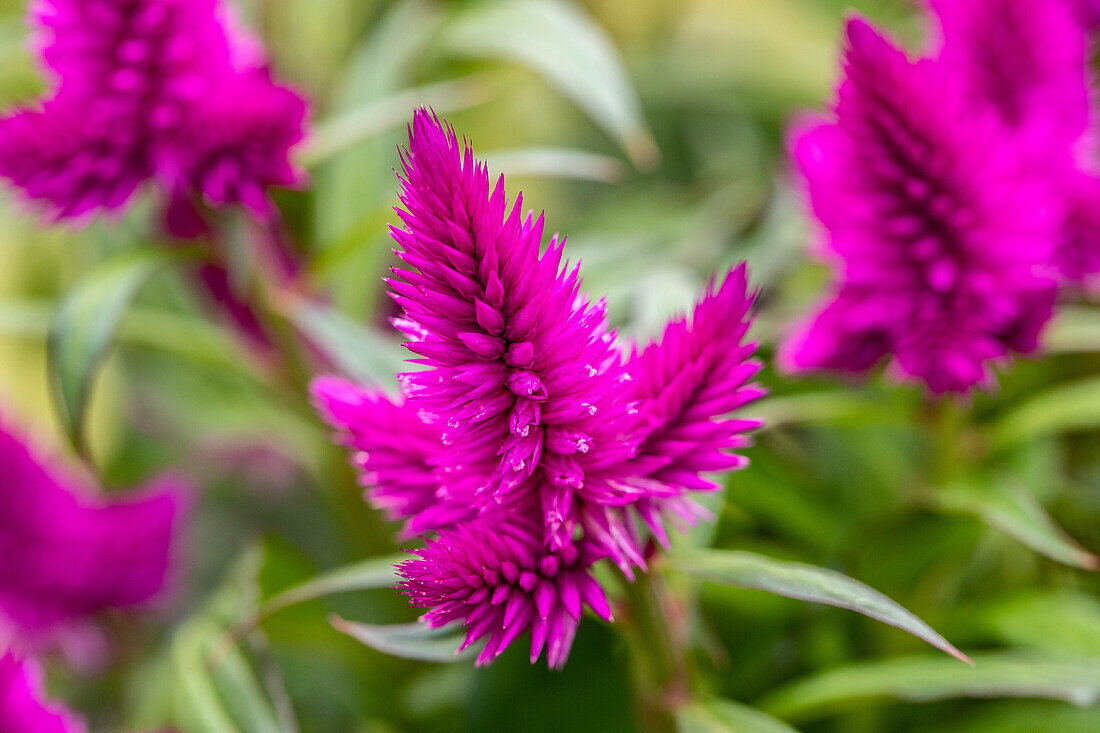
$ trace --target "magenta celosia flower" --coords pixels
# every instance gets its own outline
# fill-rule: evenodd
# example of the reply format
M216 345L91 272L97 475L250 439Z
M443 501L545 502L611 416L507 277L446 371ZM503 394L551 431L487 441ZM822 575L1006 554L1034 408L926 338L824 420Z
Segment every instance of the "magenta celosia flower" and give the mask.
M113 210L124 205L152 171L149 155L127 138L108 127L88 124L82 105L54 99L39 109L18 110L0 119L0 173L21 189L28 198L49 203L58 218L79 218L99 208Z
M793 154L807 186L811 207L824 228L824 251L834 262L840 276L831 299L784 348L779 359L790 370L826 368L860 373L890 355L900 376L924 382L932 393L959 392L992 384L991 366L1015 354L1035 351L1040 331L1051 315L1056 291L1051 264L1062 221L1061 200L1020 151L1019 139L987 105L973 103L965 83L944 64L923 60L914 63L862 19L849 21L844 79L838 91L834 120L804 124L793 134Z
M440 471L447 492L485 509L536 496L542 508L549 542L557 549L569 541L576 523L575 496L587 497L606 491L611 477L601 472L632 454L638 442L627 433L633 423L620 386L626 376L601 304L592 305L579 295L579 270L562 265L563 241L555 237L541 253L542 220L522 215L522 196L507 208L502 181L491 187L486 168L430 115L416 116L405 161L401 217L407 229L394 229L399 257L415 270L395 270L396 278L388 281L406 315L421 331L408 345L430 369L401 375L409 402L418 410L433 415L447 449Z
M79 481L34 455L26 443L0 427L0 467L5 478L0 490L0 565L0 628L12 626L22 640L32 640L105 609L134 607L150 600L164 587L173 557L173 544L182 511L184 489L177 480L161 479L140 496L108 501L94 496Z
M1082 283L1091 288L1095 288L1094 281L1100 273L1100 176L1084 172L1078 172L1067 184L1067 215L1063 227L1063 234L1055 254L1055 265L1059 273L1070 282Z
M0 122L0 171L31 198L44 202L57 217L67 218L123 206L140 183L156 175L173 194L204 197L213 206L242 202L254 211L269 214L264 192L268 186L297 184L299 177L288 161L290 148L301 138L305 104L299 96L271 81L255 41L235 30L217 0L38 0L32 10L38 52L54 78L54 88L39 110L16 111Z
M1036 143L1045 148L1054 143L1068 151L1082 138L1090 123L1089 88L1087 80L1087 46L1084 33L1077 21L1067 0L1044 2L1040 11L1031 0L929 0L938 20L942 36L937 58L958 75L975 101L988 101L1011 127L1026 128L1028 133L1041 139Z
M462 649L487 636L487 641L478 658L479 665L492 661L515 639L530 628L531 634L530 659L533 664L546 646L549 667L560 668L565 664L585 604L606 621L612 621L610 608L603 591L587 570L601 555L586 543L567 545L557 551L544 548L539 527L528 528L511 520L493 521L487 517L445 532L418 551L419 559L405 563L398 569L404 579L399 587L408 594L413 605L430 609L424 619L434 628L460 621L466 626L466 639Z
M83 733L86 729L85 724L59 705L50 703L45 698L40 667L32 660L18 658L11 652L0 652L0 733Z
M307 109L304 100L292 91L273 83L266 68L248 72L234 75L225 82L219 93L193 113L187 127L182 129L160 164L164 176L177 196L187 197L187 192L198 192L207 204L215 208L240 203L260 218L268 219L275 213L266 193L272 187L295 187L304 181L302 173L291 164L288 153L302 138Z
M1097 140L1091 103L1094 92L1086 34L1069 0L1044 1L1040 10L1029 0L931 0L943 32L938 61L965 84L973 104L988 103L1016 134L1017 156L1030 160L1036 177L1043 178L1063 202L1063 228L1054 255L1054 264L1065 279L1080 282L1099 270L1094 263L1100 258L1100 233L1094 212L1100 201L1096 196Z
M346 380L330 377L323 377L314 381L312 387L317 407L327 422L341 430L341 439L353 452L353 463L360 471L368 500L392 520L406 520L405 536L412 537L428 531L444 529L474 517L477 513L468 502L458 501L444 489L437 477L433 463L443 449L439 428L426 423L407 402L399 404L380 392L368 390Z
M763 366L752 358L757 344L745 341L751 321L749 310L753 301L748 289L747 269L743 264L728 274L724 282L710 288L689 318L679 318L668 325L661 339L636 350L628 366L634 386L634 395L648 424L635 466L649 469L621 481L627 492L643 495L633 506L659 541L667 547L667 534L661 524L661 514L669 513L690 520L697 511L686 496L693 491L709 492L721 488L704 476L710 472L738 470L749 463L745 457L730 451L750 446L748 432L762 426L762 420L725 418L729 414L764 395L763 387L747 383Z
M332 377L313 384L318 409L350 448L373 505L406 522L406 533L438 532L416 559L401 566L402 587L433 626L462 622L469 644L485 639L479 662L490 662L524 631L531 631L532 661L546 648L552 668L565 662L584 604L609 619L608 603L588 568L605 557L630 577L645 564L644 546L650 536L666 543L665 516L697 517L688 493L717 488L700 474L739 468L746 462L728 451L747 445L745 434L760 422L722 418L763 393L747 383L760 367L749 359L756 345L745 343L751 301L743 266L708 291L691 318L672 322L663 338L625 359L600 305L581 296L578 269L562 264L563 242L556 237L542 250L542 217L522 216L520 199L508 208L502 181L490 186L485 167L435 116L421 110L410 128L410 147L404 157L402 229L394 229L399 255L409 266L389 282L405 316L394 321L425 369L400 375L403 395L398 399Z
M1100 27L1100 0L1068 0L1073 8L1077 17L1085 29L1091 32Z

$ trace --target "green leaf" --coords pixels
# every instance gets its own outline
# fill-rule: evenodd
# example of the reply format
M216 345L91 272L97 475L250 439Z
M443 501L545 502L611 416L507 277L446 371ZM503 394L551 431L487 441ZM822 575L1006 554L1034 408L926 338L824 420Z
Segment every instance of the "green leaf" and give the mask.
M1060 309L1044 336L1045 349L1049 353L1094 353L1100 350L1100 309L1095 308L1067 306Z
M640 103L613 42L595 20L572 3L543 0L498 0L473 5L461 10L441 32L441 42L450 51L463 56L503 58L527 66L543 76L582 109L618 143L637 166L647 168L654 166L660 155L643 118Z
M881 593L840 573L814 566L777 560L747 552L718 550L688 552L669 557L668 562L671 567L682 572L721 584L764 591L791 598L849 609L908 632L960 660L969 662L969 658L917 617Z
M469 108L487 100L489 96L482 77L470 76L456 80L407 89L369 102L355 109L317 123L306 146L299 152L299 162L306 167L317 166L381 134L402 126L411 121L413 111L420 107L430 107L439 113Z
M227 624L254 603L258 592L257 577L262 556L257 550L250 550L229 572L222 586L197 613L179 627L169 648L169 663L164 669L160 687L170 689L170 695L159 720L143 719L145 724L160 727L176 727L187 733L284 733L296 729L296 723L281 718L245 655L239 648L225 648L223 643Z
M288 306L286 315L343 374L361 383L382 387L391 387L396 384L395 373L412 370L416 367L405 361L405 355L397 340L389 338L368 327L355 322L334 308L302 299L292 303Z
M129 308L116 337L119 344L158 350L187 359L196 364L230 370L253 381L260 381L263 375L251 367L246 351L222 330L200 319L163 310L134 306ZM44 300L5 300L0 303L0 335L10 338L36 340L48 338L54 304Z
M391 587L399 578L394 567L408 559L407 555L401 554L380 558L373 558L323 573L308 581L281 592L261 605L265 616L292 605L334 594L370 589Z
M169 250L161 248L147 248L128 252L105 263L94 270L66 296L58 308L49 331L47 343L48 365L51 386L60 417L70 439L78 452L87 456L87 448L84 424L87 407L95 380L116 338L124 316L141 286L161 267L190 253L186 250Z
M482 157L494 175L502 174L506 176L565 178L610 183L620 182L625 176L627 170L619 159L582 150L550 147L533 147L521 149L486 152Z
M458 661L472 657L475 651L472 647L459 653L458 649L462 642L463 634L457 633L452 628L434 629L421 622L406 624L377 625L349 622L337 616L331 616L330 621L337 630L354 638L362 644L389 655L421 661L446 663Z
M676 710L677 733L797 733L794 729L783 722L763 712L744 705L727 700L714 700L705 702L693 702Z
M1049 516L1031 493L1010 479L960 483L937 489L932 498L940 508L953 512L975 516L985 523L1007 534L1038 553L1062 563L1091 570L1100 569L1100 558L1081 547L1068 536Z
M1092 377L1081 381L1058 385L1028 400L1011 410L991 426L990 437L993 448L1000 450L1006 450L1020 443L1046 435L1100 428L1100 377Z
M1044 652L1072 655L1085 655L1100 659L1100 600L1090 595L1066 589L1026 592L982 606L966 614L967 618L999 641L1017 647L1025 647Z
M407 555L395 555L381 558L373 558L329 571L281 592L247 612L232 628L224 642L229 647L235 646L266 618L290 606L331 595L362 590L392 587L399 580L394 566L407 559Z
M761 702L761 707L786 719L810 720L835 711L857 707L867 700L886 699L920 702L957 698L1027 697L1061 700L1082 706L1093 705L1100 699L1100 667L1095 658L1069 658L1036 656L1018 652L1002 652L975 656L973 668L952 663L942 658L915 657L863 664L827 671L799 681L769 696Z
M780 426L826 423L837 423L863 425L870 423L896 423L901 415L898 406L867 396L847 391L812 392L766 398L753 408L753 414L765 421L764 429L773 429Z

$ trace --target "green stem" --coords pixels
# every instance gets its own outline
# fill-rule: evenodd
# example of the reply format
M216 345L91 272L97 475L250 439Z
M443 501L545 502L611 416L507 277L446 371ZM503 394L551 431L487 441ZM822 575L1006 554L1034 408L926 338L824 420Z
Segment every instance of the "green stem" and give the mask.
M964 444L965 413L951 397L939 397L928 403L926 407L924 423L930 435L930 451L928 459L927 480L932 487L943 486L955 478L964 462L966 450Z
M628 632L634 677L639 727L651 733L666 733L676 730L674 710L689 699L690 673L686 635L676 622L676 604L663 577L657 571L642 574L633 584L623 579L628 603Z

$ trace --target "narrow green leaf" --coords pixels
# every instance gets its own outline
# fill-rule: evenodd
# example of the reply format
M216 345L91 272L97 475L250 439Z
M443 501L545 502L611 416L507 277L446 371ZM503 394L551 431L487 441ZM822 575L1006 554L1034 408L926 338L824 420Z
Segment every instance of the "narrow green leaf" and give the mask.
M289 606L330 595L355 591L390 587L399 580L394 566L408 559L407 555L402 554L379 558L373 558L323 573L308 581L284 591L261 604L261 612L265 617Z
M1094 353L1100 350L1100 308L1066 306L1060 309L1044 336L1044 343L1047 353Z
M246 353L240 344L214 325L194 317L162 310L132 306L127 312L117 335L118 344L158 350L187 359L197 364L231 370L252 380L260 380L263 375L251 367ZM45 340L48 336L55 304L44 300L5 300L0 303L0 336L31 340Z
M783 426L826 423L866 424L871 423L892 422L898 420L898 410L882 400L856 394L848 390L844 391L814 392L766 398L754 407L754 415L765 420L764 430Z
M990 439L994 448L1001 450L1008 449L1017 444L1043 436L1077 430L1100 429L1100 377L1092 377L1084 380L1056 386L1028 400L1008 412L991 426Z
M394 567L408 558L404 554L380 558L373 558L323 573L303 583L283 591L244 614L228 633L215 657L224 654L237 645L266 618L290 606L331 595L362 590L390 587L399 580Z
M337 616L332 616L329 621L337 630L354 638L362 644L389 655L421 661L445 663L458 661L471 657L476 651L472 648L458 652L464 635L449 628L433 629L420 622L404 624L377 625L349 622Z
M623 179L626 173L625 166L619 159L582 150L550 147L534 147L522 149L491 151L482 155L493 175L563 178L610 183L615 183Z
M1043 652L1072 655L1084 655L1100 659L1100 600L1088 594L1067 589L1025 592L978 607L965 615L969 620L998 641L1017 647L1025 647Z
M1081 547L1067 535L1050 517L1031 493L1009 479L955 484L935 490L933 498L940 508L953 512L975 516L985 523L1007 534L1038 553L1062 563L1091 570L1100 569L1100 558Z
M410 121L414 110L420 107L430 107L439 113L469 108L488 100L489 94L483 78L477 76L470 76L455 80L408 89L369 102L356 109L345 112L316 124L306 145L298 155L299 162L305 167L314 167L347 151L378 135L402 126Z
M47 339L48 364L51 386L60 417L73 444L79 453L86 455L85 415L95 379L115 340L126 312L141 286L161 267L186 255L188 251L148 248L128 252L101 265L72 290L61 303L53 319Z
M177 632L171 646L172 702L171 719L162 722L189 732L207 733L287 733L291 725L283 723L243 653L235 648L219 654L228 621L238 616L246 606L252 604L258 591L257 578L261 554L250 550L229 572L222 586L198 613L183 624Z
M334 308L305 300L300 300L289 305L286 315L342 373L362 383L385 387L396 385L395 374L402 371L409 371L416 368L404 360L405 355L398 342L352 320Z
M796 682L761 701L761 707L786 719L811 720L836 711L861 706L866 700L887 699L922 702L954 698L982 698L1023 697L1061 700L1081 706L1094 705L1100 698L1100 666L1094 658L1069 658L1036 656L1017 652L1003 652L975 656L973 668L955 664L942 658L914 657L863 664L827 671Z
M525 65L543 76L574 102L613 137L638 167L649 168L656 164L660 155L643 118L640 103L613 42L595 20L572 3L547 0L498 0L472 5L461 10L443 29L440 42L450 51L463 56L501 58Z
M682 553L669 557L668 562L676 570L717 583L764 591L791 598L849 609L908 632L960 660L969 662L969 658L917 617L881 593L840 573L814 566L777 560L742 551L708 550Z
M785 723L763 712L747 706L727 700L713 700L705 702L694 702L679 708L676 712L677 733L798 733Z

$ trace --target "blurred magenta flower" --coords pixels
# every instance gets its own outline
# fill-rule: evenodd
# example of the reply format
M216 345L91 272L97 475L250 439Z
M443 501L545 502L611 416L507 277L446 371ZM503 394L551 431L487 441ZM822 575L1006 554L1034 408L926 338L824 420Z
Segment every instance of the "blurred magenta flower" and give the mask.
M1090 106L1097 87L1091 71L1088 38L1075 13L1072 0L1050 0L1039 7L1029 0L932 0L943 36L937 61L962 80L972 101L991 104L1003 122L1017 134L1018 155L1030 159L1035 175L1047 179L1062 207L1063 225L1053 259L1060 276L1079 284L1100 271L1100 178L1095 113Z
M306 103L295 93L272 82L255 41L236 31L216 0L37 0L32 11L36 48L54 78L53 88L37 108L16 110L0 121L0 171L31 198L43 201L57 218L72 218L123 206L142 182L155 177L179 203L199 198L214 207L241 202L258 215L271 216L264 193L269 186L296 185L302 176L289 162L289 149L302 138Z
M1100 0L1068 0L1075 11L1078 18L1088 32L1092 32L1100 27Z
M843 79L837 94L834 119L803 122L792 134L793 156L805 180L812 209L824 229L823 249L839 275L831 298L782 349L779 361L789 370L828 369L860 373L889 357L900 377L923 382L932 393L963 392L993 384L992 365L1037 350L1040 331L1051 316L1056 294L1053 259L1062 234L1062 198L1045 176L1037 175L1023 145L1024 135L1006 125L990 106L976 99L965 77L945 63L924 59L913 62L862 19L848 23ZM1052 127L1071 126L1067 118Z
M35 455L26 442L0 426L0 468L5 478L0 491L0 584L0 629L15 631L16 639L28 647L107 608L129 608L148 602L164 588L175 558L174 551L184 504L185 488L180 481L168 478L157 479L141 496L109 500L94 496L87 486L55 464Z
M435 116L420 110L412 123L402 182L403 228L392 230L405 264L388 283L406 316L395 321L424 370L400 374L403 396L398 400L329 376L313 384L318 408L351 448L371 500L394 519L407 519L406 533L439 532L414 561L402 565L403 587L433 626L463 620L469 644L487 637L479 662L489 662L529 627L533 662L546 646L551 667L564 665L584 604L608 618L607 603L587 568L608 557L629 577L644 564L645 527L664 543L663 517L670 514L692 521L700 512L687 493L718 489L699 474L741 467L745 461L724 451L749 444L745 436L759 421L718 419L763 394L748 382L760 367L750 359L756 345L744 343L752 302L743 265L710 289L692 317L671 323L663 339L626 358L606 320L605 307L580 295L579 269L562 262L563 240L555 236L542 250L542 217L522 216L522 196L508 208L502 180L491 186L485 166Z
M60 706L46 701L42 681L42 672L34 660L17 658L11 651L0 652L0 730L4 733L83 733L86 729L84 723Z

